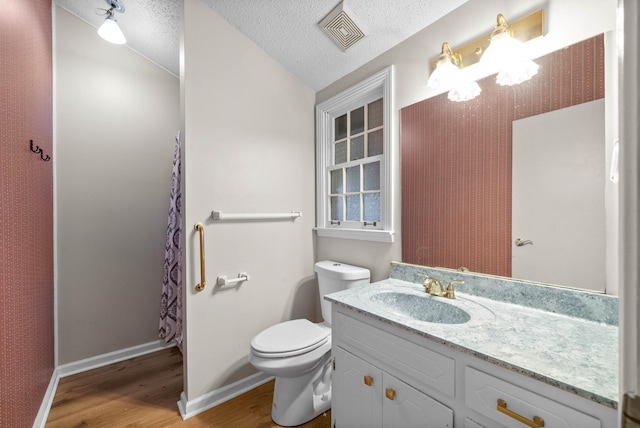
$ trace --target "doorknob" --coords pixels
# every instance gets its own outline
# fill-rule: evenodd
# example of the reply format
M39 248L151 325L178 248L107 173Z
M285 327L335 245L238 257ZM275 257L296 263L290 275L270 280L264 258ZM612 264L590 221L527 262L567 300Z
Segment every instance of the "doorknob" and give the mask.
M533 245L533 242L530 240L523 240L519 238L518 237L515 241L515 245L519 247L526 245Z

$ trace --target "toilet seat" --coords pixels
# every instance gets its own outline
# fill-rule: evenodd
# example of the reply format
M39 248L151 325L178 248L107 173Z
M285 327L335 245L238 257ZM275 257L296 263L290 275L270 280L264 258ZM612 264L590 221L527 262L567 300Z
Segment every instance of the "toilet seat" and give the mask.
M261 357L270 358L281 358L290 357L306 353L318 348L327 342L330 336L330 330L324 329L305 319L298 319L281 323L268 328L254 337L251 342L251 347L254 354Z

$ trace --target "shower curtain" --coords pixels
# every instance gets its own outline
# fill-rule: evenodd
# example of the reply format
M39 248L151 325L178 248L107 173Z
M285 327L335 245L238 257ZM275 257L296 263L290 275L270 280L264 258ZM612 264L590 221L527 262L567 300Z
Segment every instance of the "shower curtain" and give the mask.
M166 240L164 268L159 328L159 337L164 339L166 343L174 341L180 346L182 342L182 270L181 223L181 173L180 132L177 133L175 140L173 166L171 181L170 200Z

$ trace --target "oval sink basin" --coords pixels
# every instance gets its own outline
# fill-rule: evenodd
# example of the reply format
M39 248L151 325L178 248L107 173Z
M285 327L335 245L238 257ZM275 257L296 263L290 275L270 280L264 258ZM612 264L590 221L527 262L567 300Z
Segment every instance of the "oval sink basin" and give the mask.
M449 324L460 324L468 322L471 316L464 310L458 307L448 303L445 299L438 297L434 297L426 294L420 295L398 292L384 292L376 294L371 297L372 301L378 303L386 309L398 314L422 321L434 323Z

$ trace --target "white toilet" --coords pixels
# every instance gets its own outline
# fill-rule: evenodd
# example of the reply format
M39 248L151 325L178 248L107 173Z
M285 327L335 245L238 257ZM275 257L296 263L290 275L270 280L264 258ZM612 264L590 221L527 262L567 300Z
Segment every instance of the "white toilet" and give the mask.
M305 319L297 319L281 323L268 328L252 338L249 360L254 367L267 374L275 376L276 379L272 405L272 418L275 423L282 426L294 426L303 424L329 409L331 404L331 303L324 300L324 295L346 289L368 284L370 280L370 273L368 269L330 261L322 261L315 264L324 323L315 324Z

